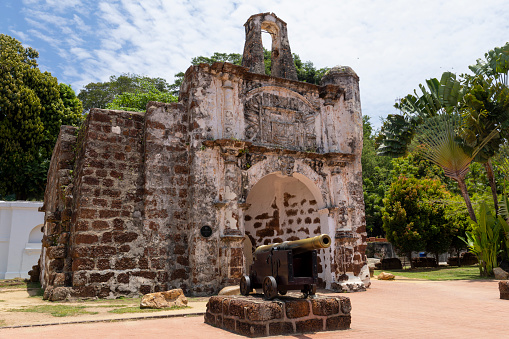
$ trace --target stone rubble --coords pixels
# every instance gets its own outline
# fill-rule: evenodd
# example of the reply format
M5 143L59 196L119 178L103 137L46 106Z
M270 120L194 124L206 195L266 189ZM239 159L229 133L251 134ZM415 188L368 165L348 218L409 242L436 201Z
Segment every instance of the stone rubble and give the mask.
M140 302L140 308L144 309L147 308L157 309L168 308L176 306L187 306L188 301L183 292L182 289L174 289L168 291L152 293L147 294L143 296Z

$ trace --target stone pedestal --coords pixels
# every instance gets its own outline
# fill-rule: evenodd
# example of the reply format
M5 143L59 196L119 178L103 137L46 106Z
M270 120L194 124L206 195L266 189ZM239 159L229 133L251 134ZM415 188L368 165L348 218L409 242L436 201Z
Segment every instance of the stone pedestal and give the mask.
M350 328L351 318L351 303L348 297L318 297L306 299L298 298L299 294L288 293L288 296L282 297L272 300L264 300L261 295L253 295L248 297L240 296L214 296L209 299L205 316L205 322L209 324L232 332L251 337L257 337L312 332L343 330Z
M509 300L509 280L505 280L503 281L499 281L499 283L500 299L502 299Z

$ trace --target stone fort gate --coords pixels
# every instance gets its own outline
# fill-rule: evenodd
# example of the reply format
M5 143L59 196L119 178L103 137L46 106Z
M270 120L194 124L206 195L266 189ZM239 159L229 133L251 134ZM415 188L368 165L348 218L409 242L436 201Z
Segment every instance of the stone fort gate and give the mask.
M361 169L362 121L357 74L349 67L335 67L324 76L320 86L297 81L285 23L272 13L264 13L251 16L245 24L246 36L242 67L227 63L202 64L188 68L181 89L178 103L149 103L145 113L92 109L81 128L62 127L52 158L44 204L45 220L41 269L41 280L47 298L55 300L67 297L112 297L165 290L180 287L191 295L210 295L226 285L237 283L248 268L251 248L264 244L301 238L327 233L334 241L329 249L320 251L319 285L331 289L339 289L367 269L365 254L365 227ZM264 75L262 29L272 35L272 76Z

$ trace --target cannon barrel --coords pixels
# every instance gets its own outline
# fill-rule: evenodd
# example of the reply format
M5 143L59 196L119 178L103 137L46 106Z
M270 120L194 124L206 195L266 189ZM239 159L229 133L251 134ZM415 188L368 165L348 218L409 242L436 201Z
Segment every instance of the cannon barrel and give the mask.
M297 254L318 249L322 248L326 248L330 247L331 243L331 239L329 235L325 234L321 234L321 235L310 238L293 241L287 241L280 243L265 245L257 247L254 254L258 254L260 253L267 252L273 249L282 250L292 250L294 254Z

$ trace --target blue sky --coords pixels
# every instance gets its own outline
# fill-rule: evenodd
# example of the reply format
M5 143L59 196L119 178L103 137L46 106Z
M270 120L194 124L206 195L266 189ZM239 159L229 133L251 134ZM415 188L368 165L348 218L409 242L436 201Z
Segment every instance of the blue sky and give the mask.
M128 72L164 78L172 84L174 74L187 69L193 57L201 55L208 56L215 52L242 53L245 36L243 25L250 15L262 12L273 12L287 23L292 52L299 54L304 61L310 60L318 67L344 65L352 67L360 77L361 98L363 114L369 115L377 128L380 124L379 118L395 112L393 105L396 99L410 93L428 78L439 77L443 71L464 72L488 51L509 41L509 2L505 0L426 0L329 0L311 1L289 0L224 1L214 0L113 0L109 1L55 0L3 0L0 6L0 32L15 37L25 45L38 49L40 69L50 72L62 82L70 84L77 93L88 82L107 81L110 76Z

